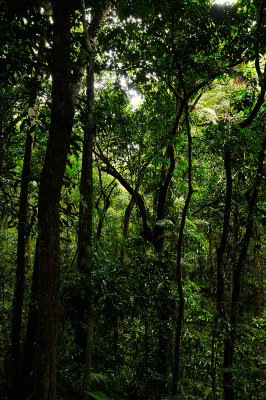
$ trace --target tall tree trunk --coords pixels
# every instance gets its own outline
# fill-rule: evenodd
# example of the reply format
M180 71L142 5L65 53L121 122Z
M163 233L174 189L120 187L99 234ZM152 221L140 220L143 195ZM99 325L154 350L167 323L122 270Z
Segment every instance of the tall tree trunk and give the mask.
M41 176L38 205L39 281L37 305L38 309L38 316L36 338L36 347L32 370L33 374L29 397L34 400L56 400L56 355L58 312L58 294L60 267L60 240L59 217L59 206L62 186L70 140L73 114L72 97L70 86L70 7L69 0L56 0L52 2L53 10L54 31L53 36L53 71L51 123L45 160Z
M85 122L82 162L82 167L80 189L79 226L78 241L77 267L84 274L85 284L85 295L87 307L86 310L86 342L84 366L84 372L82 388L82 396L84 400L89 399L90 379L92 358L93 336L94 312L94 298L92 280L92 244L93 194L93 161L92 156L95 131L93 110L94 96L94 74L95 52L95 45L99 31L104 21L109 8L109 3L98 12L95 15L90 26L90 34L88 31L85 12L85 1L81 0L82 12L82 19L85 38L86 49L89 60L86 77L87 113L86 124Z
M37 323L38 318L37 305L37 299L39 287L39 267L38 260L39 262L38 238L36 242L35 257L33 271L32 283L31 292L31 298L29 306L29 312L26 332L21 364L20 381L21 382L20 386L24 387L24 395L29 389L31 384L29 376L32 375L32 371L33 359L35 350L35 346ZM77 78L76 81L71 83L71 89L73 106L73 110L78 100L80 91L80 86L84 75L85 69L85 52L82 48L79 54L79 58L77 63L78 67L76 74ZM23 395L20 395L19 400L23 399Z
M149 394L150 390L149 385L149 343L148 326L148 322L146 317L144 324L144 330L145 328L144 335L144 345L145 363L145 400L148 400L149 398Z
M116 186L116 184L112 185L114 181L114 180L108 185L104 188L103 186L100 167L98 165L99 177L99 178L101 193L96 202L96 209L99 210L99 203L102 196L103 200L103 208L99 216L99 220L98 222L96 240L97 238L97 245L98 245L101 238L102 230L105 217L109 208L111 204L110 199L112 193ZM107 191L111 186L109 193Z
M228 239L229 228L230 222L231 209L232 195L232 185L231 162L231 155L229 150L225 150L224 163L225 170L226 174L226 190L224 211L224 215L222 236L220 244L217 250L217 308L219 316L223 319L225 318L224 297L224 268L223 261Z
M23 349L23 353L21 356L21 360L19 374L19 381L20 395L19 399L24 400L26 395L30 388L30 378L32 374L32 368L35 348L36 338L36 333L38 317L38 310L37 303L39 287L39 250L38 237L36 241L34 264L32 279L31 293L30 297L28 317L27 326L24 343Z
M169 320L171 313L169 306L168 296L169 290L166 284L164 284L158 291L157 311L159 324L158 331L158 360L157 371L160 376L157 386L157 399L161 399L162 394L168 391L167 377L168 363L168 352L169 348L167 339L170 335L169 326ZM168 192L176 164L174 150L174 145L169 145L166 150L165 156L169 161L169 165L167 171L163 165L162 182L159 189L157 204L156 222L165 218L166 206L166 201ZM159 253L163 250L164 236L164 228L155 222L153 233L153 245L155 250ZM176 137L179 128L179 124L183 110L183 103L178 100L177 103L176 116L171 133L172 138Z
M185 106L185 115L187 132L188 140L188 191L185 203L182 214L180 226L179 231L177 247L177 261L175 274L175 278L177 285L178 289L179 301L178 316L175 335L175 340L173 374L173 378L172 395L176 397L177 391L177 387L179 378L180 360L180 349L181 335L184 313L184 309L185 303L183 289L181 269L181 260L183 240L184 231L187 214L191 198L193 193L192 182L192 141L189 118L189 111L186 96L185 88L183 82L182 86L183 86Z
M128 233L129 227L130 217L133 209L136 203L136 199L132 196L128 205L125 212L123 230L123 235L124 241L126 238ZM124 247L124 245L121 249L121 260L123 264L125 263L126 259L126 253Z
M252 234L254 241L254 254L253 265L254 295L254 313L255 317L261 317L263 308L263 264L262 257L260 253L260 236L255 221L253 227Z
M84 369L83 386L82 391L84 400L89 398L88 392L90 388L90 378L93 340L93 328L94 298L91 279L92 267L92 221L93 201L92 197L93 193L93 182L92 153L94 137L94 131L93 110L92 110L94 94L94 54L92 54L87 72L87 122L84 131L84 139L82 161L82 167L80 189L80 195L81 197L79 213L79 223L78 250L77 263L78 269L85 275L86 305L87 303L86 318L87 330L86 339L85 360Z
M214 269L213 248L213 231L211 223L213 221L210 221L209 224L209 230L208 234L209 244L209 255L210 273L211 279L213 279L214 273Z
M157 293L157 316L159 325L158 328L158 344L157 367L157 373L159 374L159 378L157 382L157 390L156 399L161 400L163 394L167 393L168 389L167 378L167 374L169 362L168 351L169 346L168 339L170 336L169 321L171 313L168 299L169 293L169 289L167 285L167 282L163 282Z
M36 115L35 108L39 85L40 66L43 58L44 42L42 37L39 50L37 65L34 75L30 84L31 95L29 100L28 111L28 127L26 137L23 164L21 179L21 184L19 204L18 221L17 257L16 278L13 303L11 330L11 343L10 386L8 399L20 399L20 394L18 380L20 357L21 328L22 320L22 313L25 285L26 246L28 242L29 233L28 208L28 197L30 177L31 163L33 148Z
M10 372L11 376L10 389L8 399L14 399L19 398L18 385L18 374L20 354L21 327L22 319L22 312L25 284L25 254L28 225L27 227L28 219L27 213L28 203L28 191L30 170L33 142L33 130L35 123L35 115L33 118L33 107L31 107L32 113L30 118L29 129L27 133L25 149L21 185L19 210L18 223L17 259L16 276L16 281L14 293L11 330L11 367Z
M176 164L174 150L174 145L169 145L166 150L164 155L169 161L169 166L167 172L163 164L162 171L163 169L162 178L162 182L160 186L158 195L157 204L157 210L156 221L159 221L165 218L166 205L166 201L168 192ZM157 224L155 224L153 234L153 244L156 251L159 252L163 249L164 237L164 228ZM176 116L171 133L172 138L176 138L179 128L179 124L183 111L183 102L179 99L177 99Z
M86 341L85 348L84 371L82 389L82 398L85 400L89 398L91 366L92 358L93 335L94 313L94 297L91 278L92 270L92 239L93 201L92 197L93 193L93 163L92 154L94 138L94 122L93 113L94 91L94 67L95 51L91 44L87 29L85 14L85 5L83 0L82 2L83 24L89 61L86 73L87 116L84 131L81 178L80 187L79 225L78 242L77 267L84 275L85 283L85 289L86 309L85 313L86 325Z
M165 153L165 157L169 158L170 165L168 170L164 177L163 182L160 187L158 196L157 207L157 211L156 220L159 221L165 218L166 201L167 197L168 190L171 182L175 167L174 145L172 145L167 147L167 149ZM164 241L164 228L159 225L155 223L154 229L153 236L153 244L156 251L159 252L162 250ZM177 128L174 128L175 133Z
M224 400L235 400L235 394L233 386L233 376L230 370L233 366L233 362L235 343L235 339L237 320L237 312L240 293L240 289L241 275L248 249L250 238L252 234L253 222L253 215L263 174L263 163L266 144L266 139L263 143L259 156L256 180L255 182L253 191L249 201L248 210L248 216L246 225L246 229L241 249L238 260L234 266L232 284L232 291L229 317L230 329L225 339L224 348L224 366L225 370L223 378L224 390Z

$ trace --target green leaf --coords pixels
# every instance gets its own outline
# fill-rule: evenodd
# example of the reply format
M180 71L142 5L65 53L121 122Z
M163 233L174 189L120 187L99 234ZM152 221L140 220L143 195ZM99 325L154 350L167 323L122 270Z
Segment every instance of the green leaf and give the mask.
M162 219L157 221L156 220L156 225L162 228L170 228L175 226L173 222L171 220L167 219Z
M112 400L112 399L104 394L105 393L99 392L89 392L90 396L92 396L94 399L99 400Z

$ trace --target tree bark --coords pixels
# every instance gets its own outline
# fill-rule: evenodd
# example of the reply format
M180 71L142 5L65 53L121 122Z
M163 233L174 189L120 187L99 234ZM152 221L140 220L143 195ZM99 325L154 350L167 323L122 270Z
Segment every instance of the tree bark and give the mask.
M217 250L217 305L218 315L224 320L225 316L224 301L224 268L223 261L228 239L230 220L231 211L232 193L232 186L231 163L231 155L229 150L225 150L224 163L225 170L226 174L226 190L224 211L224 215L222 236L220 244Z
M80 189L79 225L78 242L77 267L84 275L85 285L85 295L87 307L86 314L86 342L84 366L84 373L82 387L82 394L83 400L89 400L91 366L92 360L93 334L94 314L94 295L91 275L92 275L93 260L92 255L93 251L92 246L93 199L93 146L95 133L93 108L94 98L94 74L95 52L95 44L99 30L103 23L109 8L108 4L97 13L98 18L93 18L94 25L90 25L90 33L88 30L85 13L85 1L81 0L83 28L85 37L86 50L89 61L87 69L86 80L87 110L87 117L85 125L82 159L82 165Z
M82 166L80 190L81 202L80 200L79 221L78 249L77 264L78 270L85 274L85 284L87 311L86 322L87 326L84 371L82 394L84 400L89 398L91 363L92 359L94 307L94 298L91 278L92 268L92 214L93 204L92 206L93 184L92 152L94 137L94 131L93 110L92 110L94 95L94 54L91 54L89 66L87 70L87 123L84 132L84 140L82 160Z
M58 294L60 267L60 242L59 209L60 197L70 140L73 114L72 95L70 84L71 71L70 66L70 0L56 0L52 2L54 27L53 38L52 101L51 122L46 155L41 176L38 206L39 277L37 302L38 314L36 338L36 347L32 370L32 382L29 395L32 400L56 400L56 355L58 312Z
M210 269L210 273L211 279L213 279L214 273L214 268L213 251L213 230L211 224L211 220L210 222L208 234L209 244L209 257Z
M99 210L99 203L102 196L103 198L103 208L99 216L99 220L98 222L96 240L97 238L97 246L101 238L102 230L105 217L108 210L111 204L110 199L112 193L116 186L116 184L112 185L114 181L114 180L108 185L104 188L102 183L101 170L99 166L98 165L99 177L100 187L101 193L98 198L96 202L96 209ZM109 193L106 191L111 187Z
M124 218L123 235L124 240L127 236L129 228L130 217L133 209L136 203L136 199L133 197L131 197L130 201L126 209ZM121 260L123 264L125 263L126 259L126 253L124 247L122 247L121 250Z
M18 224L17 258L16 279L13 302L12 320L11 327L11 367L10 372L11 376L10 389L8 399L14 399L19 398L19 393L17 393L18 387L18 374L20 354L21 329L22 319L22 313L25 284L25 252L28 226L28 217L27 213L28 203L28 192L30 169L33 141L33 132L29 131L34 127L34 123L30 124L26 139L24 158L22 174L19 209Z
M179 378L180 362L180 352L181 334L183 322L185 302L183 290L182 278L181 269L181 259L183 242L183 238L186 219L189 206L191 198L193 193L192 182L192 141L189 118L189 112L184 84L182 79L182 84L185 96L185 112L186 124L188 140L188 191L185 203L182 214L180 226L179 231L177 247L177 261L175 275L175 280L177 284L178 289L179 301L178 316L175 335L175 340L173 374L173 378L172 395L175 396L177 395L177 387Z
M240 294L240 290L241 276L248 249L249 243L252 233L254 207L255 207L262 178L263 174L263 167L264 155L266 144L266 140L264 140L259 156L256 179L253 191L249 201L248 210L248 216L246 224L246 229L242 244L242 245L238 260L235 265L233 271L232 290L229 319L230 329L227 333L224 344L224 366L225 370L223 378L224 392L224 400L235 400L235 394L233 386L233 376L230 370L233 366L233 360L235 344L235 339L237 320L238 303Z
M39 250L38 237L36 242L34 262L31 291L28 316L27 327L25 337L21 362L19 373L19 381L20 395L19 399L24 400L26 395L30 388L30 382L35 348L36 340L36 333L38 317L38 312L37 303L39 287Z
M21 335L22 313L25 285L26 244L27 245L30 232L28 217L28 197L31 165L34 137L36 115L35 108L36 101L40 84L39 77L41 70L40 66L43 58L44 42L42 37L40 44L36 69L30 85L31 93L28 106L28 127L26 137L22 171L18 218L18 227L16 280L13 300L13 304L11 328L11 342L10 387L8 397L9 400L20 398L18 379L21 347L20 349Z
M159 191L157 203L157 210L156 221L159 221L165 218L166 205L166 201L168 192L176 164L173 145L169 145L166 150L165 155L169 161L169 166L168 170L164 172L163 180L160 186ZM159 252L162 250L164 241L164 228L155 223L153 234L153 244L156 251ZM177 99L176 116L173 127L171 133L172 138L176 137L178 132L179 127L179 123L183 112L184 106L183 102L179 99Z
M252 231L252 235L254 240L254 248L253 252L254 256L253 263L253 269L254 291L254 317L261 317L263 309L263 262L262 257L260 253L260 246L261 248L260 239L261 239L255 222L254 222Z
M174 172L175 166L174 147L173 145L168 147L165 156L169 157L170 164L164 180L159 190L158 200L157 205L157 213L156 220L159 221L165 218L166 199L171 180ZM154 236L153 241L154 247L157 252L159 252L162 250L164 239L164 228L155 223L153 235Z

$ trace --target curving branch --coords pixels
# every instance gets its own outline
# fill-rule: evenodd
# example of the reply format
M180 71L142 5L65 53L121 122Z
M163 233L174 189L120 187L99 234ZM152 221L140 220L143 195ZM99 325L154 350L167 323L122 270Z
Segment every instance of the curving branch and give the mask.
M263 105L266 91L266 64L265 62L263 76L258 75L260 82L260 84L261 90L256 103L250 114L245 120L240 123L240 127L244 128L245 127L249 126L260 110L262 105ZM257 69L257 73L259 71L261 71Z
M259 38L261 33L261 28L263 20L264 13L265 7L265 0L261 0L261 4L260 4L258 20L257 27L257 36L255 40L255 55L256 53L255 66L257 71L258 77L261 77L262 76L262 72L260 68L260 63L259 48L260 42Z
M148 241L152 243L152 239L153 237L152 232L148 224L148 215L143 197L138 193L138 191L133 188L128 182L110 162L109 160L103 153L99 146L97 146L99 153L94 150L94 154L98 157L105 163L106 167L101 169L118 180L120 183L135 200L138 207L140 211L143 223L144 234L144 238Z
M255 65L256 69L261 90L256 102L249 116L239 124L243 128L249 126L260 110L264 102L265 95L266 89L266 62L264 65L264 71L262 72L260 65L260 57L259 50L260 40L261 30L265 8L265 4L266 0L262 0L260 4L258 19L257 28L257 34L255 38Z

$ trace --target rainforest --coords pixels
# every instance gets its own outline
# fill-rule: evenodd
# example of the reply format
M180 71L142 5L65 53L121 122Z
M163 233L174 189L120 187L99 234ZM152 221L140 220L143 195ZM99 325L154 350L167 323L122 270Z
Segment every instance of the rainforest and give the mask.
M239 0L228 2L205 0L8 0L0 2L0 377L0 399L8 400L265 400L264 348L265 344L264 277L266 210L264 200L265 191L264 158L265 149L266 33L265 0Z

